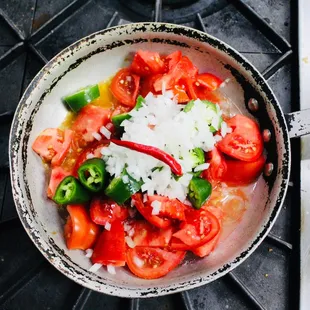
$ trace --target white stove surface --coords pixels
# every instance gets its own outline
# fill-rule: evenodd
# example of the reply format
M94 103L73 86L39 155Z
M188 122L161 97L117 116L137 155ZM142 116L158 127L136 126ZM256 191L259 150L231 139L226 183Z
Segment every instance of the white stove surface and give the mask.
M300 303L300 310L310 310L310 135L301 138L301 218L301 270ZM299 53L300 75L300 100L301 110L310 108L310 0L299 0Z

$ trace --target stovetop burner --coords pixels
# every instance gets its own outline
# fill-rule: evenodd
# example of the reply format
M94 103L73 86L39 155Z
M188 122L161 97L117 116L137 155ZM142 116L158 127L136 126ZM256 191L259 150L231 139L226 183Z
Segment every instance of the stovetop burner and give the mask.
M162 1L161 20L166 22L177 23L183 23L188 22L195 19L197 13L199 13L203 16L210 15L218 11L228 4L225 0L200 0L196 1L184 0L166 0ZM125 7L136 15L136 18L140 19L144 21L148 21L153 19L155 14L154 1L132 0L121 0L121 2Z
M297 37L297 1L277 0L226 0L202 0L168 4L164 1L122 0L66 0L60 1L38 0L11 0L0 0L0 95L2 99L0 107L0 288L0 309L10 310L63 309L156 309L213 309L273 309L277 310L298 309L299 298L299 260L298 205L299 180L293 179L295 185L290 187L282 210L270 234L249 259L229 274L207 285L187 292L151 299L123 299L93 292L76 284L58 272L45 260L32 243L21 225L15 210L8 173L8 137L13 112L22 93L35 75L45 63L65 47L84 36L107 27L125 23L152 20L179 23L205 31L230 44L251 61L263 74L278 98L284 112L299 110L298 101L298 71L297 40L293 39L290 45L288 39ZM297 170L300 157L299 148L292 147L293 161L292 171Z

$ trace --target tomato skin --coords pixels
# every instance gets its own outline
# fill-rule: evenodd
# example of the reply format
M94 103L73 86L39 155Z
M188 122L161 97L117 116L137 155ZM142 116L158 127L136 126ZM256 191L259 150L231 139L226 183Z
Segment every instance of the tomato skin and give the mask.
M198 83L205 87L208 91L213 91L219 88L219 87L223 82L221 79L214 75L210 73L205 73L203 74L199 74L196 79Z
M188 245L184 243L179 239L175 237L172 237L171 239L171 243L169 247L171 250L184 251L190 250L194 247Z
M83 205L68 205L67 210L69 213L69 217L65 225L64 229L64 233L67 246L68 250L77 249L85 250L91 248L92 248L99 234L100 230L98 226L91 221L86 209Z
M164 61L160 58L160 55L156 52L152 52L148 51L138 50L135 55L132 63L130 68L133 73L135 73L140 76L146 76L165 72L165 65Z
M91 260L93 264L98 263L105 265L111 264L117 266L124 266L126 259L126 252L125 235L124 228L120 220L115 220L111 225L110 231L104 230L99 237L96 243Z
M136 99L139 91L140 76L132 73L129 69L125 68L118 71L112 80L110 88L112 93L117 100L125 106L134 107L136 103Z
M40 155L43 160L47 162L51 162L51 166L58 166L61 164L69 150L73 136L73 131L68 129L64 131L60 129L56 128L49 128L41 132L32 145L32 149L39 155Z
M120 206L116 203L112 201L108 201L105 199L97 197L94 197L91 202L90 209L90 215L93 222L99 225L106 225L106 223L113 223L117 218L121 221L125 220L128 216L129 214L127 208L122 207Z
M60 167L56 167L52 168L49 184L47 191L47 196L52 199L60 182L67 176L71 174L71 171L68 171L63 168L59 166Z
M156 279L164 276L181 263L185 256L186 252L184 251L176 251L172 252L165 250L157 248L147 247L136 247L127 251L127 264L132 273L141 278L146 279ZM141 264L137 265L137 259Z
M170 219L162 218L156 215L152 215L152 207L148 205L144 205L142 198L142 194L138 193L132 196L132 200L133 200L135 206L142 216L149 222L155 226L161 228L165 228L170 227L172 223Z
M241 160L226 159L227 171L220 179L228 185L233 186L243 185L247 185L255 181L259 176L262 172L266 160L264 155L262 155L255 161L251 162L239 161Z
M159 228L152 225L146 221L142 220L134 221L134 222L131 226L133 227L134 231L132 238L136 246L158 247L161 248L167 247L171 239L173 230L172 227L164 228Z
M227 125L233 129L232 133L228 133L217 145L220 150L224 153L234 158L245 161L254 161L258 159L261 155L263 151L263 142L261 134L258 126L256 122L249 118L243 115L237 115L227 121Z
M80 136L81 136L83 140L88 143L94 141L95 139L91 133L99 132L100 128L105 125L110 121L110 117L111 113L110 109L105 109L101 107L90 104L88 104L79 111L78 115L71 128L74 131Z
M220 224L217 218L212 213L208 211L203 209L197 210L192 209L188 209L186 213L186 221L180 225L181 229L172 235L179 239L184 243L192 247L198 247L213 239L218 232L220 228Z
M221 181L223 177L226 173L228 171L226 161L224 157L218 150L215 146L212 151L206 155L212 158L209 161L210 165L208 169L204 171L203 170L202 176L210 181Z

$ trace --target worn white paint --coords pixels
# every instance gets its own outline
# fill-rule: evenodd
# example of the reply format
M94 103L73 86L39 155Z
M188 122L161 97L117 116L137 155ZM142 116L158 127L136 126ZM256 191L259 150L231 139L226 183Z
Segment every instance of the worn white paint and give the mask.
M310 227L310 158L310 135L301 138L302 147L301 148L301 195L301 272L300 305L300 310L306 310L310 309ZM310 4L309 0L299 0L299 28L300 72L300 100L301 110L310 108L310 36L309 38L310 22L309 16L310 10Z

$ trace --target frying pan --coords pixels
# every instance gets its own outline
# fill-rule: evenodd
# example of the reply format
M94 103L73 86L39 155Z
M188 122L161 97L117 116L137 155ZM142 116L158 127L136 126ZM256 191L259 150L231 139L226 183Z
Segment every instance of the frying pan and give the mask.
M160 23L140 23L119 26L101 31L84 38L68 47L57 55L40 71L27 88L16 110L10 134L10 166L13 195L19 217L26 231L34 243L46 258L61 272L78 283L91 289L108 294L124 297L149 297L163 295L198 287L221 277L244 261L258 246L269 232L279 213L286 193L290 171L290 138L310 133L310 110L284 115L272 91L262 76L250 63L231 47L208 34L183 26ZM250 205L237 228L206 259L188 258L177 268L163 278L155 280L145 280L137 278L124 268L117 270L117 275L111 275L103 267L96 273L90 273L91 262L82 251L68 251L63 240L63 223L53 202L46 198L47 176L40 159L31 149L31 145L38 134L45 128L59 126L67 112L60 99L65 95L81 87L98 82L110 77L121 67L126 65L126 57L138 49L152 50L167 54L178 49L191 58L201 72L213 72L223 79L230 78L230 82L225 87L225 95L236 104L242 113L255 117L259 122L264 137L267 160L264 173L258 181Z

